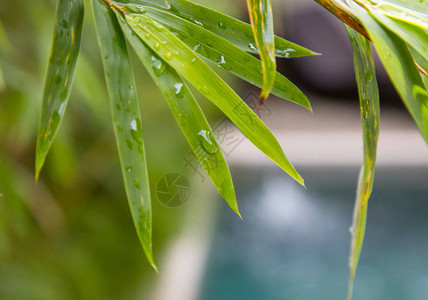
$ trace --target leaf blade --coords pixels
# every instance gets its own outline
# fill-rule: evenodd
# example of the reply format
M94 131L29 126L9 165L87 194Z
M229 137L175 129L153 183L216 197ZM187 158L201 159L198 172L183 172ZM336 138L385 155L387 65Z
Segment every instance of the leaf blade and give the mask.
M178 73L161 58L157 55L135 35L122 16L118 13L116 13L123 31L129 42L134 49L144 66L161 91L168 105L193 152L207 172L216 187L222 196L232 209L240 216L232 180L228 166L218 146L211 129L203 113L192 94ZM200 138L208 137L217 150L208 152L202 147Z
M155 52L160 56L166 59L168 63L182 76L194 86L208 99L227 115L231 120L251 142L276 163L286 172L298 182L304 185L303 179L288 160L285 155L276 139L266 126L257 116L221 78L212 70L189 48L176 37L157 22L148 18L143 15L127 14L126 19L127 23L140 38Z
M364 161L361 169L358 183L353 216L352 233L349 262L350 266L350 273L348 293L348 300L352 299L353 284L363 243L365 233L367 214L368 201L371 195L375 173L376 157L379 133L380 111L378 83L377 85L374 63L370 46L370 42L354 30L347 26L347 30L354 50L354 59L356 79L358 87L360 102L363 133L364 153Z
M190 1L182 0L168 0L166 7L162 1L154 0L134 0L135 3L148 4L168 11L196 24L201 25L206 29L227 40L243 50L251 53L258 54L253 35L251 25L247 23ZM319 54L275 35L275 55L278 57L292 58L315 55Z
M263 76L260 61L252 55L242 50L231 43L198 25L195 24L168 12L158 9L146 6L125 5L123 8L127 11L134 12L143 9L145 15L159 22L173 32L188 46L195 52L209 59L239 77L261 88L263 84ZM311 110L311 106L307 97L294 84L281 74L276 72L272 93L280 97L288 100Z
M412 116L426 142L428 143L428 93L417 69L407 45L398 37L379 23L365 9L352 2L348 2L357 14L367 30L373 42L383 64L392 82L399 94L403 102Z
M36 150L35 172L37 180L50 147L62 120L68 101L75 68L80 46L84 9L82 0L59 0L57 4L54 34L45 83L43 95L42 106L39 123Z
M152 248L152 225L150 188L141 127L139 108L132 68L130 63L125 39L113 11L99 0L91 0L98 38L105 74L110 103L114 129L125 188L136 230L146 256L150 264L157 270L153 257Z
M260 97L262 101L267 98L274 84L276 72L275 47L274 40L274 34L272 10L270 0L247 0L248 9L254 37L261 61L263 77L263 85Z

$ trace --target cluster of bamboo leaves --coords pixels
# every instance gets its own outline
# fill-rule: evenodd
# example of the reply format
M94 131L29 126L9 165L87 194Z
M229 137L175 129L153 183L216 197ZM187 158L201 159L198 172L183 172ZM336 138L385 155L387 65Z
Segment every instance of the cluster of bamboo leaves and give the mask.
M129 51L134 50L141 62L161 91L186 139L221 195L234 211L239 215L238 207L230 172L213 134L211 128L188 86L192 85L223 112L243 133L253 143L292 177L303 185L303 179L288 160L274 136L260 119L216 72L207 65L203 58L213 61L220 67L253 84L262 88L262 94L265 99L270 92L311 110L308 99L295 85L275 70L275 56L291 58L312 55L316 53L273 35L273 29L270 5L264 6L263 11L255 14L252 18L254 24L259 24L259 17L263 19L263 25L259 28L186 0L160 1L133 1L119 2L92 0L92 8L108 91L114 128L125 187L135 226L147 259L156 268L152 251L152 218L150 189L137 94L132 67L129 58ZM65 112L80 46L84 9L82 0L58 0L53 42L45 84L36 151L36 177L38 177L48 152ZM252 55L260 51L261 61ZM269 9L267 19L264 9ZM147 94L143 99L151 101ZM268 29L271 35L263 34ZM250 7L260 3L249 3Z
M272 10L270 0L247 0L251 25L186 0L132 0L126 1L92 0L92 7L108 90L112 117L124 182L129 203L137 232L148 260L156 268L152 254L151 199L137 94L129 53L132 48L164 96L187 141L221 195L233 210L240 215L230 173L207 120L189 89L189 83L221 110L249 140L298 182L304 185L303 179L288 160L274 136L257 116L205 61L209 60L235 75L261 88L261 102L271 93L311 110L311 106L307 98L292 82L276 71L276 57L292 58L317 54L274 35ZM428 69L428 5L426 1L408 0L336 0L332 1L318 0L323 5L340 7L342 14L350 15L364 31L347 28L354 51L355 70L360 100L364 147L364 160L359 179L353 219L350 261L350 281L348 298L352 298L352 287L364 237L368 201L372 191L376 160L376 152L379 133L379 97L370 41L374 45L393 83L427 143L428 141L428 98L426 73ZM58 0L55 29L44 93L36 150L36 178L38 176L66 109L75 66L79 52L84 9L82 0ZM146 94L144 100L151 101ZM258 54L260 59L251 54Z

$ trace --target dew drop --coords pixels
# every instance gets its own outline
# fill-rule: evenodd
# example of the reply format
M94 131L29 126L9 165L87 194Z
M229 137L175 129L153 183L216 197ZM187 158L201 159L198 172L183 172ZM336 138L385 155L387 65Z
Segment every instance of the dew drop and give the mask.
M169 51L164 54L164 58L168 60L172 59L173 55L173 53Z
M158 57L152 56L151 58L151 62L152 68L157 76L159 76L165 71L166 67L162 62L162 61L157 58Z
M135 11L138 13L145 13L146 11L146 10L144 7L140 6L135 6Z
M179 82L176 82L174 85L175 90L175 94L178 98L182 98L184 94L183 83Z
M200 130L200 131L198 134L198 138L202 147L207 153L211 154L215 154L218 150L218 148L214 140L214 138L211 132L206 130Z
M257 51L257 50L256 46L252 43L248 43L250 44L248 46L250 50L252 50Z
M154 49L157 50L161 49L160 48L160 43L159 42L156 42L155 46L154 44Z

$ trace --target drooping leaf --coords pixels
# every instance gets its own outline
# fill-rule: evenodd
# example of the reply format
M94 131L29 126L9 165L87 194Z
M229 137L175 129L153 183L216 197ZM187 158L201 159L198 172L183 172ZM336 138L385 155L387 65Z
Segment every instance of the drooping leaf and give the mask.
M364 161L360 173L353 216L352 233L349 262L350 272L348 296L348 300L352 299L353 284L358 263L363 243L366 225L368 201L372 191L373 183L375 172L376 158L379 130L380 115L379 94L373 59L370 46L370 42L354 30L347 26L347 30L353 47L354 53L355 71L359 94L361 111L361 116L363 132L364 154Z
M36 158L35 169L37 178L44 163L45 159L64 114L68 101L76 63L79 52L84 11L83 0L58 0L57 7L53 41L49 61L48 69L45 81L41 113L38 132L36 151Z
M273 20L271 4L271 0L247 0L248 10L249 14L256 46L258 50L262 65L263 83L262 91L260 96L262 101L267 98L274 84L276 72L276 67L275 52Z
M127 22L136 34L158 55L163 58L182 76L194 86L206 97L229 117L232 121L250 141L269 157L291 176L300 183L303 184L303 179L288 160L282 150L278 142L266 126L257 116L221 78L212 70L189 48L173 34L165 29L161 24L140 14L128 14L125 16Z
M416 123L426 142L428 142L428 93L420 75L414 63L410 52L406 45L399 37L376 21L364 8L348 0L348 2L351 6L362 22L369 34L373 42L383 64L387 72L403 101Z
M133 12L139 12L159 22L168 29L176 34L183 42L197 53L206 57L232 73L249 82L259 87L262 87L263 81L262 71L260 63L258 59L242 50L226 40L196 24L195 24L168 12L152 7L136 5L125 5L123 9ZM281 74L277 73L275 79L272 93L278 96L301 105L311 110L310 104L307 98L297 87Z
M114 129L126 192L137 233L147 258L151 265L156 269L152 252L152 220L150 188L140 118L140 114L132 68L129 59L126 42L118 22L113 11L99 0L91 0L101 55L103 63L109 97Z
M117 11L117 16L123 31L129 42L132 46L143 64L163 94L177 122L194 153L210 177L216 187L222 196L234 211L240 216L232 180L228 166L217 143L210 127L201 109L186 84L177 72L155 53L137 36L133 32L126 22L122 14Z
M130 1L116 1L123 3L137 3L154 6L168 11L204 28L227 40L243 50L247 52L258 54L258 50L256 46L252 31L251 25L224 14L187 0L168 0L166 6L164 1L152 0L134 0ZM276 36L274 37L275 46L275 55L279 57L291 58L316 55L316 53L303 47Z

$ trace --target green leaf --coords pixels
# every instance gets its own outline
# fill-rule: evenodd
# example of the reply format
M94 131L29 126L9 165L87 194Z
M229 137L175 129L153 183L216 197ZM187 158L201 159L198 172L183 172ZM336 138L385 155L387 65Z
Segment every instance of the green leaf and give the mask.
M92 4L101 55L103 63L110 103L114 129L126 192L137 233L147 258L153 267L157 270L154 261L152 251L152 221L150 188L143 141L139 108L132 68L129 59L126 43L119 24L113 11L99 0L92 0Z
M123 8L128 11L144 13L148 17L154 19L176 34L183 42L197 53L206 57L237 76L261 88L263 83L261 65L258 59L242 50L226 40L207 30L202 27L168 12L147 6L125 5ZM311 110L310 104L306 96L292 83L285 77L277 72L272 92L273 94L303 106Z
M426 31L422 29L417 26L401 21L397 19L392 19L384 15L377 9L370 9L370 12L375 19L386 27L393 32L407 43L411 47L427 60L428 58L428 35Z
M347 30L354 50L354 56L356 79L358 87L360 101L364 148L364 162L360 172L353 217L351 246L349 264L350 262L350 274L348 296L348 300L352 299L353 284L358 263L363 243L366 225L367 211L368 201L370 197L372 190L375 171L377 147L379 134L380 111L378 86L375 72L375 68L370 46L370 42L354 30L347 26Z
M182 76L194 86L206 97L229 117L232 121L250 141L295 179L303 185L303 179L297 172L288 160L282 150L278 142L266 126L257 116L239 97L234 91L189 48L173 34L165 29L161 24L142 15L132 14L126 16L126 21L137 35L155 52L164 59Z
M248 9L254 37L257 49L258 49L262 65L263 81L263 85L260 97L262 101L267 98L274 84L276 72L275 47L274 40L274 34L272 10L270 0L247 0Z
M196 156L209 175L214 184L222 196L234 211L240 216L239 212L232 180L228 166L214 137L211 129L204 115L191 92L179 74L160 57L155 53L136 36L132 30L127 24L122 14L116 12L120 24L125 35L150 75L160 89L185 137Z
M57 5L55 27L47 74L45 81L42 106L37 139L35 168L37 179L44 163L45 159L64 114L68 101L76 63L79 52L80 46L84 9L82 0L59 0Z
M189 1L183 0L168 0L166 7L164 1L154 0L132 0L125 3L131 2L143 4L148 4L168 11L174 14L202 27L227 40L243 50L252 53L259 54L258 50L255 45L255 41L253 35L251 25L224 14ZM275 37L275 55L279 57L291 58L316 55L316 53L303 47L276 36ZM117 1L121 3L126 1Z
M372 10L375 10L389 17L421 27L428 29L428 5L421 3L416 3L413 1L406 1L394 0L384 1L373 0L376 6L365 3L363 4Z
M383 64L387 72L403 101L416 123L426 142L428 143L428 94L424 84L414 62L410 52L406 45L400 38L377 22L367 11L355 3L347 1L358 15L364 26L368 32L373 42Z

